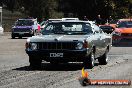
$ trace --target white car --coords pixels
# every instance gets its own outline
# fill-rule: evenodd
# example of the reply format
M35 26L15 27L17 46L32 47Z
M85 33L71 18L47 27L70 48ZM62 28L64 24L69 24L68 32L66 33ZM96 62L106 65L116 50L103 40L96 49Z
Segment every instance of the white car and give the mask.
M0 34L3 34L4 32L4 28L3 30L2 25L0 25Z
M62 18L62 21L66 21L73 20L79 20L79 18Z
M94 66L94 62L97 58L100 64L104 65L108 63L107 53L108 53L111 48L111 37L107 35L106 36L103 32L97 25L93 24L93 28L91 25L92 23L87 22L89 21L79 21L71 20L69 21L52 21L46 24L45 28L41 31L41 35L33 36L27 39L27 41L25 45L26 51L27 55L28 53L29 59L30 67L34 69L40 68L42 60L44 60L51 63L52 64L62 63L71 62L84 62L84 66L89 68L93 68Z
M56 21L62 21L62 19L49 19L46 21L42 21L44 22L40 23L41 29L44 29L45 25L49 22Z

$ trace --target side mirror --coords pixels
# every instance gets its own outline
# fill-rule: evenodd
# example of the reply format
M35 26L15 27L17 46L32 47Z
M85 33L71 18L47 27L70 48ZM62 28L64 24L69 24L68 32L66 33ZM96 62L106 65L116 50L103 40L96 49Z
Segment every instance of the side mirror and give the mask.
M96 34L95 30L94 32L93 30L93 34Z

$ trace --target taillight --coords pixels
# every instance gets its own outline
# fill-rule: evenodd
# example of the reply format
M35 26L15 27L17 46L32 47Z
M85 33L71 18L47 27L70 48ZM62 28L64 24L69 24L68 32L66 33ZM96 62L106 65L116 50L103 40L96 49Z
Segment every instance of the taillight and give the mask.
M83 44L83 48L88 48L88 42L85 40Z

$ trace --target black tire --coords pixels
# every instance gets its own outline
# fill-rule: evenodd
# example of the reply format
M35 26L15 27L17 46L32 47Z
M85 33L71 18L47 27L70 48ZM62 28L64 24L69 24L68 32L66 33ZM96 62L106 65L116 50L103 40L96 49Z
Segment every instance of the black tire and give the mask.
M15 39L15 38L14 34L11 34L11 38L14 39Z
M110 50L106 49L105 53L103 54L104 55L99 58L98 59L100 65L106 65L108 62L108 51Z
M33 56L29 56L29 60L30 66L32 69L41 69L41 63L42 61L40 57Z
M94 66L95 59L95 55L93 51L94 50L92 50L89 56L85 58L84 63L85 68L90 68L91 70Z

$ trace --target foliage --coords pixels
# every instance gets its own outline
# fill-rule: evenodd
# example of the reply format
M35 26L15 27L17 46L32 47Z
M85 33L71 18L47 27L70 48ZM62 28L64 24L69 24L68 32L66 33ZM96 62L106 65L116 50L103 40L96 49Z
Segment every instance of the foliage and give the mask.
M70 17L78 17L82 19L83 19L83 16L87 16L88 18L89 19L94 20L98 14L100 14L102 18L106 19L110 16L111 16L116 19L118 18L122 18L129 17L132 15L132 0L0 0L1 1L0 5L4 5L3 4L7 6L7 8L13 12L14 9L17 10L21 11L24 14L26 14L35 18L37 18L41 21L44 17L45 19L52 18Z

